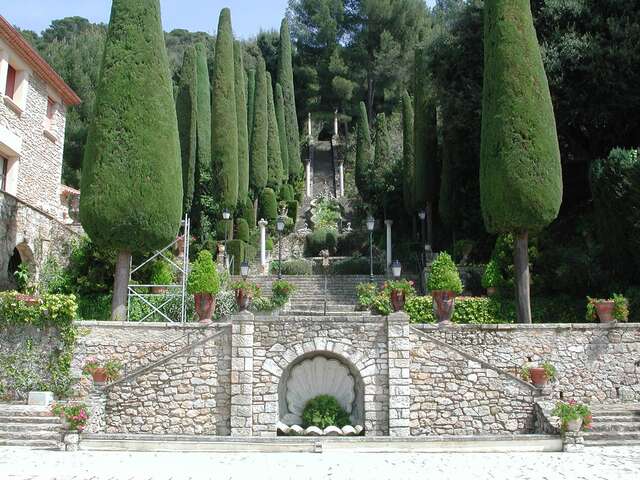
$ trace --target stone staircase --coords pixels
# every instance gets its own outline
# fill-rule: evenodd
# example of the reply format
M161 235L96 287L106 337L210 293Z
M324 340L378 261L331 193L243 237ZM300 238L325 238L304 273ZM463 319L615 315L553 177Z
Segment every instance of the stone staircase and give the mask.
M592 407L593 419L591 429L584 433L584 438L585 446L640 446L640 404L622 404L618 405L601 405Z
M0 447L16 446L29 447L35 449L50 449L59 450L62 445L62 424L60 418L52 415L50 407L40 407L23 405L3 404L0 408Z

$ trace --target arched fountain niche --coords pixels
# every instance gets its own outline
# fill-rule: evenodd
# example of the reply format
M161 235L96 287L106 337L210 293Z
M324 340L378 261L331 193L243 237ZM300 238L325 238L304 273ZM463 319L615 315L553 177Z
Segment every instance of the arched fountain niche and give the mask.
M352 425L364 425L364 384L361 376L356 367L343 357L331 352L322 351L304 354L295 360L286 368L281 377L278 388L279 408L279 416L280 422L286 425L302 425L302 412L307 402L316 396L325 394L335 397L342 407L349 413Z

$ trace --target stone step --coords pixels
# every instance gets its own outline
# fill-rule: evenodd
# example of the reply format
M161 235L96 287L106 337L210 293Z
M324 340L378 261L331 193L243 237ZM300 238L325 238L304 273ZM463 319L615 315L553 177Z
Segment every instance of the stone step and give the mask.
M7 440L11 441L16 440L51 440L60 441L62 437L61 431L46 431L34 430L12 431L6 431L2 428L0 431L0 440Z
M593 419L600 418L640 418L640 411L630 410L612 410L608 411L604 411L592 412Z
M635 431L640 432L640 421L614 422L603 422L599 420L593 420L590 432L619 431Z
M320 311L316 310L315 311L307 310L309 311L301 310L297 310L293 311L288 311L285 313L295 316L309 316L318 317L325 316L324 311ZM327 310L326 316L338 316L349 317L370 315L370 312L362 312L346 311L348 312L331 311Z
M8 405L0 405L0 417L53 417L50 407L33 406L25 405Z
M60 424L60 418L53 416L8 416L4 415L0 417L0 427L5 424L19 423L22 424Z
M589 440L585 439L584 443L585 447L599 447L628 446L640 446L640 440Z
M585 432L584 435L585 441L606 440L624 441L629 440L636 440L640 441L640 431L624 431L620 432Z
M609 415L605 416L599 416L593 415L593 423L610 423L612 422L617 423L640 422L640 416L634 415L625 415L613 416Z
M0 447L27 447L33 449L40 449L61 450L62 443L58 441L50 440L10 440L0 439Z
M61 422L57 422L37 423L0 423L0 432L13 432L36 431L53 431L57 432L61 430Z

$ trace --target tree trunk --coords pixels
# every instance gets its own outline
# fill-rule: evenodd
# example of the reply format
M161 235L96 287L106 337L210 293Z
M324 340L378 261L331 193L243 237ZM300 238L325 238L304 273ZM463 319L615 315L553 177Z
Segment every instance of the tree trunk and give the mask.
M111 320L123 322L127 320L127 308L128 286L130 272L131 258L131 252L122 251L118 253L114 278L114 282L112 302L112 311Z
M431 202L427 202L426 206L427 234L427 243L433 250L433 214L432 216L433 210Z
M515 278L516 282L517 306L517 317L519 323L528 324L532 323L531 315L530 294L530 279L528 249L528 232L526 231L516 234L516 241L514 253Z

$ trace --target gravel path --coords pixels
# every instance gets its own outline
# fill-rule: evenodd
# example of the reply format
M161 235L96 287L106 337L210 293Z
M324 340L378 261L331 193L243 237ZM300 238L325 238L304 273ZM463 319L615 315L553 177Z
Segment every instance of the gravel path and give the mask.
M0 479L5 480L83 480L124 479L128 480L209 479L293 479L297 480L316 479L410 479L495 480L504 479L515 480L598 479L615 480L640 479L640 448L610 448L606 449L592 448L578 454L544 453L482 454L357 454L351 453L297 454L288 453L258 454L155 453L83 452L71 453L48 451L35 451L17 448L0 448Z

